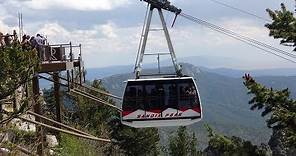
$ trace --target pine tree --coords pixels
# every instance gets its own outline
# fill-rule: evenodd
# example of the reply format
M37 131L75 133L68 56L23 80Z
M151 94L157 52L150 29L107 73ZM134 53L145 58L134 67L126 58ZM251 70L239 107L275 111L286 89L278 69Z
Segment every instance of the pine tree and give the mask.
M186 127L179 127L175 135L170 136L169 141L168 150L170 155L175 156L196 156L201 154L201 152L197 150L197 140L195 136L195 133L189 134Z
M246 81L245 84L249 90L251 94L255 96L250 102L252 105L251 109L264 109L262 116L266 116L268 114L272 114L267 121L267 126L273 129L273 133L269 142L270 147L272 148L275 155L288 155L291 153L292 156L296 151L296 126L296 119L295 100L289 99L290 92L286 89L279 91L274 91L271 87L270 89L258 84L250 77L245 77ZM268 14L272 20L272 22L265 25L270 31L269 35L276 39L280 39L280 43L285 46L294 47L294 51L296 51L296 19L292 11L288 10L282 2L280 10L275 10L267 9Z
M15 139L9 139L6 141L1 143L1 147L7 148L12 152L9 154L15 155L19 155L22 153L17 152L17 149L15 145L25 144L27 147L35 144L36 137L31 132L27 132L20 130L16 129L14 124L7 124L13 119L18 116L22 114L31 107L33 97L37 101L39 100L39 97L34 97L30 94L32 92L32 88L29 84L34 75L35 71L38 71L39 61L37 55L37 51L29 47L23 48L17 40L15 35L12 43L3 45L0 46L0 128L0 133L5 134L14 135ZM13 112L7 112L4 110L2 110L2 105L4 101L10 102L14 102L14 108ZM16 90L26 85L27 87L27 92L26 96L19 96L23 93L17 93Z
M270 156L271 154L270 150L267 145L261 144L260 146L254 145L249 141L245 141L245 140L235 136L230 137L219 134L216 133L212 128L207 125L206 126L206 127L208 131L209 143L208 147L204 150L204 155L209 156Z
M248 89L250 94L254 96L249 102L252 110L258 109L259 110L263 109L261 114L263 117L267 117L266 123L269 128L272 128L273 132L273 136L269 142L269 144L273 150L274 154L279 155L289 155L290 151L291 153L296 152L296 109L296 101L290 98L290 93L288 89L279 90L275 90L272 88L268 88L258 83L249 75L244 76L245 81L244 84Z
M137 156L148 155L155 156L159 154L159 137L158 130L155 128L151 128L139 129L128 127L119 123L118 124L119 120L115 126L113 121L112 128L112 138L117 142L113 145L116 145L120 147L126 155L133 156Z
M0 120L2 124L10 119L17 114L21 113L28 107L30 98L22 98L19 104L20 106L19 110L18 110L13 113L7 113L2 110L2 100L13 97L16 89L30 81L34 75L34 71L39 69L38 68L39 63L37 55L37 51L29 48L27 49L23 49L20 43L16 42L16 41L11 44L0 47ZM9 115L4 121L2 115L5 113Z
M121 124L120 113L116 110L105 105L98 103L86 98L78 97L73 100L76 107L71 115L67 116L71 116L70 123L80 126L81 129L85 129L90 132L97 136L108 138L114 141L113 143L108 145L104 145L97 143L97 145L101 147L107 155L112 155L112 153L123 153L126 155L136 156L149 155L158 155L159 151L159 136L157 128L152 128L138 129L129 127ZM106 91L106 90L100 80L95 80L90 83L92 87L96 88L100 90ZM99 94L95 92L90 92L91 94L96 96L101 99L103 99L111 104L116 104L113 100L106 96Z
M197 156L201 155L201 152L197 150L198 144L197 139L195 133L193 132L191 136L190 144L190 148L188 149L190 149L189 153L191 153L188 155L193 156Z
M272 23L270 23L266 24L266 27L270 30L270 34L268 34L276 39L280 39L281 40L280 42L282 45L296 47L296 19L293 15L293 12L290 11L286 9L285 5L282 2L281 6L281 10L276 10L274 11L270 9L266 9L269 14L272 20ZM296 49L293 50L296 51Z
M34 70L36 70L38 66L38 62L37 53L35 50L30 50L22 49L21 45L16 42L12 44L13 45L0 47L0 100L4 99L13 94L16 89L27 82L32 79L34 72Z

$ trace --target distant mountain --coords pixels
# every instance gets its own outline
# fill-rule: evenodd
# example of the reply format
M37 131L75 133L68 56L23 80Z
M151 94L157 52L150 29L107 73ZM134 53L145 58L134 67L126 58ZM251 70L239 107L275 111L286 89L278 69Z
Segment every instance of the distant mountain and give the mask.
M86 78L87 80L102 79L100 78L111 76L117 74L127 73L133 71L133 68L135 68L131 65L124 65L120 66L113 66L98 68L88 68L87 71Z
M267 69L255 69L251 70L235 69L229 68L235 66L235 64L239 64L243 61L225 57L203 56L193 56L189 57L179 58L179 62L189 63L200 68L202 71L206 71L219 74L224 76L238 78L242 77L245 73L249 73L255 76L296 76L296 68L289 68ZM96 78L99 79L110 76L118 74L128 73L134 71L134 65L124 65L120 66L113 66L98 68L88 68L87 71L87 75L86 75L88 80L92 80ZM157 64L147 63L143 69L150 68L154 68ZM168 60L162 60L161 63L170 66L172 65L171 60L167 59Z
M204 115L202 122L190 126L197 134L200 141L206 141L206 136L207 134L204 128L203 124L208 123L216 129L221 132L228 135L235 135L240 136L258 144L262 142L267 142L271 133L271 131L265 126L265 122L258 112L249 110L248 102L251 97L247 95L247 91L243 84L243 80L240 78L236 78L219 74L202 69L189 64L183 64L184 71L196 79L201 96L201 100L203 105ZM268 86L279 89L290 88L292 95L296 95L296 85L295 83L296 77L280 76L281 77L267 76L265 77L256 77L256 80ZM124 81L133 77L133 73L127 74L119 74L104 78L103 77L103 82L108 91L116 95L122 95L125 84ZM160 132L164 135L170 134L171 128L161 128ZM167 68L166 70L172 70L172 68Z
M202 69L206 71L215 73L226 76L231 77L239 78L243 76L246 73L248 73L252 75L253 76L290 76L296 76L296 68L286 68L270 69L266 69L248 70L241 70L225 68L216 68L212 69L203 67L199 67Z
M212 57L206 56L193 56L189 57L186 57L178 59L179 62L184 62L192 64L196 66L198 66L210 68L229 67L239 63L241 61L228 58L224 57L220 57L210 56ZM132 72L134 68L134 65L122 65L120 66L111 66L99 68L88 68L87 71L87 79L101 78L117 74L127 73L128 72ZM143 69L148 68L152 68L156 67L156 63L145 63ZM165 64L165 65L169 66L173 65L170 59L164 59L166 60L161 60L161 64Z
M210 68L224 68L237 67L238 64L241 64L241 62L245 62L243 60L235 59L227 57L215 56L191 56L189 57L184 57L179 59L178 58L179 62L189 63L196 66L200 66ZM168 64L169 62L171 60L168 60Z

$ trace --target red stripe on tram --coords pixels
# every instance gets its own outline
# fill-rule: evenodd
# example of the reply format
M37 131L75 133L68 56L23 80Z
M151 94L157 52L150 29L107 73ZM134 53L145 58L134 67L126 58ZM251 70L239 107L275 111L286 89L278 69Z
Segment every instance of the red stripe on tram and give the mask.
M196 112L201 113L201 108L200 107L196 107L191 110L194 110Z
M122 111L122 115L125 116L129 115L130 114L134 112L132 111Z
M159 110L147 110L150 112L157 113L161 113L163 111Z
M186 107L183 107L179 108L179 110L184 112L185 111L189 110L191 108Z
M179 110L184 112L190 109L196 112L201 113L201 108L200 107L188 108L189 107L185 108L187 107L181 107L183 108L179 108Z

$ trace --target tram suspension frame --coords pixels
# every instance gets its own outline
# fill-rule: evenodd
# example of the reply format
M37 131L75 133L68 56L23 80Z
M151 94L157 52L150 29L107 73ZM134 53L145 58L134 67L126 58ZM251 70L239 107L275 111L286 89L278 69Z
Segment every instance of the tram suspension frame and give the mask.
M177 59L173 45L171 39L167 26L163 13L162 9L161 8L157 8L150 4L148 5L150 6L149 9L148 16L145 20L144 24L143 29L144 30L141 35L141 39L139 47L138 56L137 58L135 67L136 79L139 79L141 76L142 67L144 56L146 55L145 53L148 37L151 30L150 28L154 9L157 9L163 29L165 36L165 38L167 42L169 53L168 53L171 57L172 62L174 66L176 74L176 76L181 77L183 76L181 67L177 60Z

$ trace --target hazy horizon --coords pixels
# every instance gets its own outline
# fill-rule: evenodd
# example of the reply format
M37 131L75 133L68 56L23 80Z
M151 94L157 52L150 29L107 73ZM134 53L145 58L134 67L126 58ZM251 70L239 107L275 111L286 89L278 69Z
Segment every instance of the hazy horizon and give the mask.
M47 36L50 43L67 43L70 41L75 44L81 43L83 51L82 55L87 68L93 68L109 66L113 65L134 64L146 7L144 2L132 0L62 0L0 0L0 32L12 32L13 29L17 29L18 23L17 13L22 11L23 17L25 33L32 35L39 33ZM289 68L294 67L294 64L245 44L196 24L179 17L177 20L174 28L170 28L171 36L178 59L195 56L202 56L230 58L230 60L223 60L236 69L244 68ZM210 0L201 1L191 0L172 0L173 4L181 8L184 12L244 35L269 44L275 47L291 52L294 49L279 45L279 40L275 40L268 36L268 31L264 26L267 22L214 3ZM278 0L266 1L261 1L251 0L247 1L225 0L223 2L250 12L268 19L268 15L265 10L266 8L279 9L282 1ZM147 52L163 51L167 51L166 45L163 37L161 33L152 32L148 41ZM165 12L168 25L170 25L173 19L174 14ZM294 5L294 1L284 1L288 9L293 10ZM152 27L156 28L160 26L159 19L153 21ZM145 58L145 62L150 62L155 61L155 58Z

